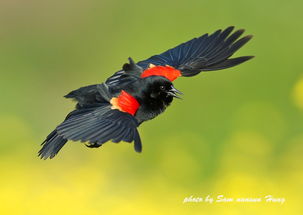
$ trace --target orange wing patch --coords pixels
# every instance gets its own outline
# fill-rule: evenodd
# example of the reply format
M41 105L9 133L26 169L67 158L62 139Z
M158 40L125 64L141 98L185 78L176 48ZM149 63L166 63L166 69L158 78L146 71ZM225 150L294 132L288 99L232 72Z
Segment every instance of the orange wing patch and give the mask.
M141 75L142 79L143 78L151 76L162 76L166 78L171 81L173 81L177 78L181 76L181 74L180 70L178 70L172 67L167 65L165 66L156 66L152 64L151 64L149 68L144 71Z
M110 101L110 102L112 105L111 109L117 109L123 112L126 112L134 116L140 105L136 99L128 93L125 91L123 89L118 97L113 97Z

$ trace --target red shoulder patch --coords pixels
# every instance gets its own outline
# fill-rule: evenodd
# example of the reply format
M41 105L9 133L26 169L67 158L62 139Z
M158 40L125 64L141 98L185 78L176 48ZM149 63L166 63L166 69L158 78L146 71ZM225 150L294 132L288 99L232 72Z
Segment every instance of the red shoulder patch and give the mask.
M136 99L131 95L125 91L123 89L118 97L113 97L110 101L110 102L112 105L112 109L117 109L123 112L126 112L134 116L140 105Z
M170 66L152 66L144 71L141 75L142 79L143 78L151 76L162 76L166 78L171 81L173 81L177 78L181 76L181 71L174 68Z

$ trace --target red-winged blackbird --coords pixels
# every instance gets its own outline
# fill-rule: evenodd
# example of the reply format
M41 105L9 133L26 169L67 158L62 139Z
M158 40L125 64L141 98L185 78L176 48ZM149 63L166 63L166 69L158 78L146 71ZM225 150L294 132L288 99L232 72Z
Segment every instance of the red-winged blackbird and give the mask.
M134 142L134 149L138 152L142 152L142 147L140 137L137 128L142 122L152 119L164 111L170 104L175 96L177 99L181 93L173 86L172 81L179 77L191 77L203 72L223 69L235 66L244 62L252 58L254 56L246 56L234 58L230 58L233 54L251 39L251 35L240 38L245 30L238 30L231 34L235 27L229 27L224 30L218 30L210 35L206 34L200 37L191 40L167 51L161 54L153 56L146 60L136 63L129 57L129 63L123 65L123 68L105 81L104 83L82 87L69 93L64 97L73 99L77 102L76 109L68 114L65 120L52 132L47 136L46 140L42 143L43 147L39 152L39 156L45 159L54 157L68 140L86 142L88 147L98 147L108 141L117 143L121 141L130 142Z

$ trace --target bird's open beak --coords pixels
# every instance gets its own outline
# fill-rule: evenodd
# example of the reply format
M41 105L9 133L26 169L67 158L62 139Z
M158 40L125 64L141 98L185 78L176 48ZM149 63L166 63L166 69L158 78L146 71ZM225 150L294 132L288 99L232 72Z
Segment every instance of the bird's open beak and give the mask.
M182 95L184 94L172 86L170 90L168 91L168 95L170 95L176 98L180 99L182 98L178 95Z

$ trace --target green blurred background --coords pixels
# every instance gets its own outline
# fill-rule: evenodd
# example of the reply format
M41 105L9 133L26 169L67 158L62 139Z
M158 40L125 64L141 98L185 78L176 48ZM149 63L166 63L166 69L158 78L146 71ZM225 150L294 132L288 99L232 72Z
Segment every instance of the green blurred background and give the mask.
M302 40L303 35L302 20L302 1L297 0L283 1L270 0L266 1L221 0L213 1L166 1L54 0L0 0L0 90L1 94L0 115L0 214L51 214L80 215L115 214L214 214L218 215L269 214L303 214L303 174L302 170L303 138L302 115L303 111ZM117 144L109 143L96 150L87 148L80 143L68 143L55 159L45 161L37 158L37 153L43 140L75 105L61 96L78 87L102 82L125 63L130 55L137 61L161 52L189 39L231 25L246 29L247 33L256 36L236 55L256 55L255 59L235 68L222 71L202 74L194 78L181 78L175 82L176 87L185 93L184 100L174 102L166 112L155 120L144 124L139 128L143 142L143 154L135 153L132 146L126 143ZM183 204L183 199L191 195L204 197L208 195L216 196L221 194L230 197L261 197L268 195L287 198L285 204L271 203L193 203Z

